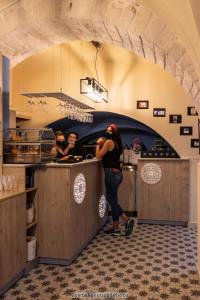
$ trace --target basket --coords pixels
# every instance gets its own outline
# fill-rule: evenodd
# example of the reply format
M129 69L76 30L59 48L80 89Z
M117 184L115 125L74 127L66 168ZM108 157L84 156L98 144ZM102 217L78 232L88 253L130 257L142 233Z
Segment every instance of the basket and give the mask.
M33 222L34 218L34 206L29 207L31 208L27 208L27 224L29 224Z
M27 239L27 261L31 261L31 260L35 259L36 255L36 245L37 241L36 237L32 236L28 236Z

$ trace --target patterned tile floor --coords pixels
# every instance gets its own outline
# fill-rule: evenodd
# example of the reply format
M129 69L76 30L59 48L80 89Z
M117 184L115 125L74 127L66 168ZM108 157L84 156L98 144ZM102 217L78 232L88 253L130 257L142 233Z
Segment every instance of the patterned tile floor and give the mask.
M178 300L194 300L200 299L200 283L199 278L196 272L196 230L186 228L179 226L157 225L148 225L144 224L136 226L132 235L128 237L117 237L107 236L101 231L76 260L69 267L48 265L40 265L21 280L3 296L3 300L28 300L32 299L41 300L61 300L72 299L72 292L96 292L93 298L85 294L83 298L77 296L77 299L124 299L119 295L110 293L119 293L128 292L128 300L155 300L159 299ZM104 296L109 292L109 297L108 297ZM102 295L98 296L97 291Z

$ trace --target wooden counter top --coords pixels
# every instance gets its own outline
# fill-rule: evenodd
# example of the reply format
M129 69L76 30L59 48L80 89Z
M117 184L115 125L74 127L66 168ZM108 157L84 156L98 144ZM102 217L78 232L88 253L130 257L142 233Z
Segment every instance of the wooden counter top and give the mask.
M187 161L190 159L188 158L189 159L174 158L158 158L154 157L150 158L151 157L147 158L140 158L137 160L141 161L152 160L153 161L157 160L158 161Z
M3 164L3 167L22 167L26 168L30 167L37 166L37 164Z
M100 161L102 161L95 158L92 159L84 160L80 162L74 163L55 163L53 162L42 165L41 166L49 167L58 168L70 168L78 166L86 165L96 163Z

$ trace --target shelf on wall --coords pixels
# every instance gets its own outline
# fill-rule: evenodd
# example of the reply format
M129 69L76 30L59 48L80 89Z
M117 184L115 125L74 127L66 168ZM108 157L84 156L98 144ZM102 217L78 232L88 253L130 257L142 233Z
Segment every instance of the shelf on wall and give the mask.
M32 228L33 227L37 225L37 221L35 221L27 225L26 229Z
M22 121L26 121L31 120L31 116L26 114L27 113L21 112L16 111L16 121L18 122Z
M26 191L28 193L34 191L38 190L37 189L37 187L30 187L32 188L27 188Z
M63 101L73 105L75 105L82 109L94 109L94 108L78 100L71 96L60 91L61 92L26 92L19 94L29 98L31 97L36 98L46 97L50 98L54 98L60 101Z

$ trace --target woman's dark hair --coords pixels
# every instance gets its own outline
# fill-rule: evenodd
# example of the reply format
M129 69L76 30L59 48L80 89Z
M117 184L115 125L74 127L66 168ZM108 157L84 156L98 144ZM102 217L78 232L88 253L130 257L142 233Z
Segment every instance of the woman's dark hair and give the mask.
M72 134L76 135L76 139L80 138L79 137L78 133L77 133L73 131L72 131L68 133L67 138L68 140L68 137Z
M106 130L109 128L107 127L111 127L113 135L113 138L112 138L115 143L116 144L118 148L120 153L122 153L123 149L123 147L120 134L118 127L114 124L111 124L107 126Z

